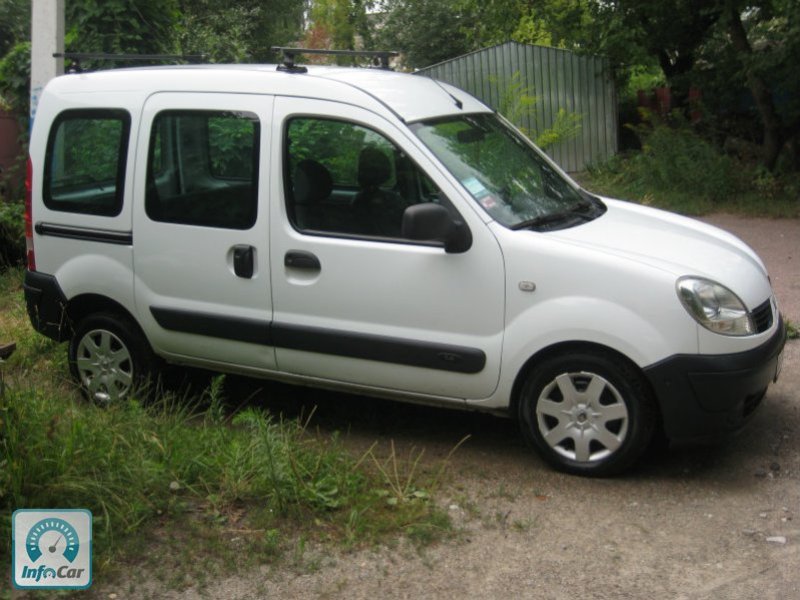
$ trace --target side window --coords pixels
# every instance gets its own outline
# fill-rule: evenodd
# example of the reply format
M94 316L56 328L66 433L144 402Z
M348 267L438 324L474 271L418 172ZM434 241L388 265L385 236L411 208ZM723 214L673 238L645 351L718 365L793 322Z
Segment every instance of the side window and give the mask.
M52 210L107 216L114 216L120 213L123 201L125 173L130 125L130 115L124 110L70 110L62 113L55 119L49 135L46 153L43 186L43 197L45 205Z
M286 191L288 211L293 224L298 230L389 238L402 238L402 219L404 210L409 206L423 202L439 201L441 195L435 185L403 152L384 136L366 127L349 122L312 117L290 119L286 128Z
M233 229L248 229L254 225L257 215L257 207L260 125L256 115L246 112L170 110L159 113L154 119L150 135L145 202L146 213L152 220L180 224Z

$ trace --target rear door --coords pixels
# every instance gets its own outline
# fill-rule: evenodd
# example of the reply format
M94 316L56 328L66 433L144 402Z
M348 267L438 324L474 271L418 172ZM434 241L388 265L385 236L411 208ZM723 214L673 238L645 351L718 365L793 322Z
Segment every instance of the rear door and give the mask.
M282 149L272 171L273 215L270 227L274 310L273 338L281 371L411 394L475 400L491 395L499 379L504 316L504 265L498 242L468 205L459 204L458 191L407 134L375 114L355 106L315 100L276 98L273 146ZM472 232L472 247L464 253L448 254L441 246L402 238L402 215L407 206L431 201L444 205L455 219L465 221Z
M151 96L144 107L141 126L141 143L137 153L136 202L133 231L136 302L141 323L155 349L175 360L245 369L274 369L275 357L269 339L271 304L267 234L268 219L267 202L268 177L261 166L268 163L272 97L234 94L164 93Z

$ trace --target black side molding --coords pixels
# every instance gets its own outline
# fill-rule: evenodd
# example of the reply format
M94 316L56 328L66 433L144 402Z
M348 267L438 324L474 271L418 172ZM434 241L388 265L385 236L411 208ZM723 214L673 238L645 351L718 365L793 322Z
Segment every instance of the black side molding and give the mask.
M270 330L270 322L244 318L224 316L178 309L150 307L151 313L159 325L164 328L170 330L269 346L273 345Z
M479 373L485 366L487 355L480 349L454 345L321 328L262 321L167 308L151 307L150 311L160 326L169 330L303 351L340 356L461 373Z
M424 341L414 340L304 326L272 323L272 335L275 346L283 348L413 366L464 373L478 373L484 368L486 360L485 353L479 349Z
M82 227L41 222L35 224L35 232L42 235L79 240L131 246L133 243L133 235L131 231L121 231Z

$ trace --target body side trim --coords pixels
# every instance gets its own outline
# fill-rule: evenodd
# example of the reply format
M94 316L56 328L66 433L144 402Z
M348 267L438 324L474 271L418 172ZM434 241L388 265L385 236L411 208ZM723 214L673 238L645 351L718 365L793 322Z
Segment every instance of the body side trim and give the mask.
M271 325L269 321L223 316L213 314L169 308L150 307L150 311L158 324L165 329L176 331L251 343L267 345L273 345L270 329Z
M35 226L36 234L57 237L79 240L130 246L133 244L133 236L132 231L122 231L83 227L43 222L37 222Z
M169 330L273 346L281 348L370 360L462 373L477 373L484 369L487 357L482 350L470 347L321 328L223 316L163 307L151 307L150 311L159 325Z

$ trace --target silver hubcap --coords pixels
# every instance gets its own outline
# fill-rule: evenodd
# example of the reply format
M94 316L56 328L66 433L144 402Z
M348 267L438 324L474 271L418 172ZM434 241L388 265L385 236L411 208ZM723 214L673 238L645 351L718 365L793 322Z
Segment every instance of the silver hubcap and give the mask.
M538 400L536 414L539 430L547 444L559 454L574 461L591 463L608 457L622 445L627 433L629 418L627 407L617 389L602 377L591 372L562 373L545 387Z
M95 401L108 403L121 399L129 392L133 381L133 362L129 351L117 336L108 330L99 329L87 332L78 344L76 360L78 371L81 381Z

